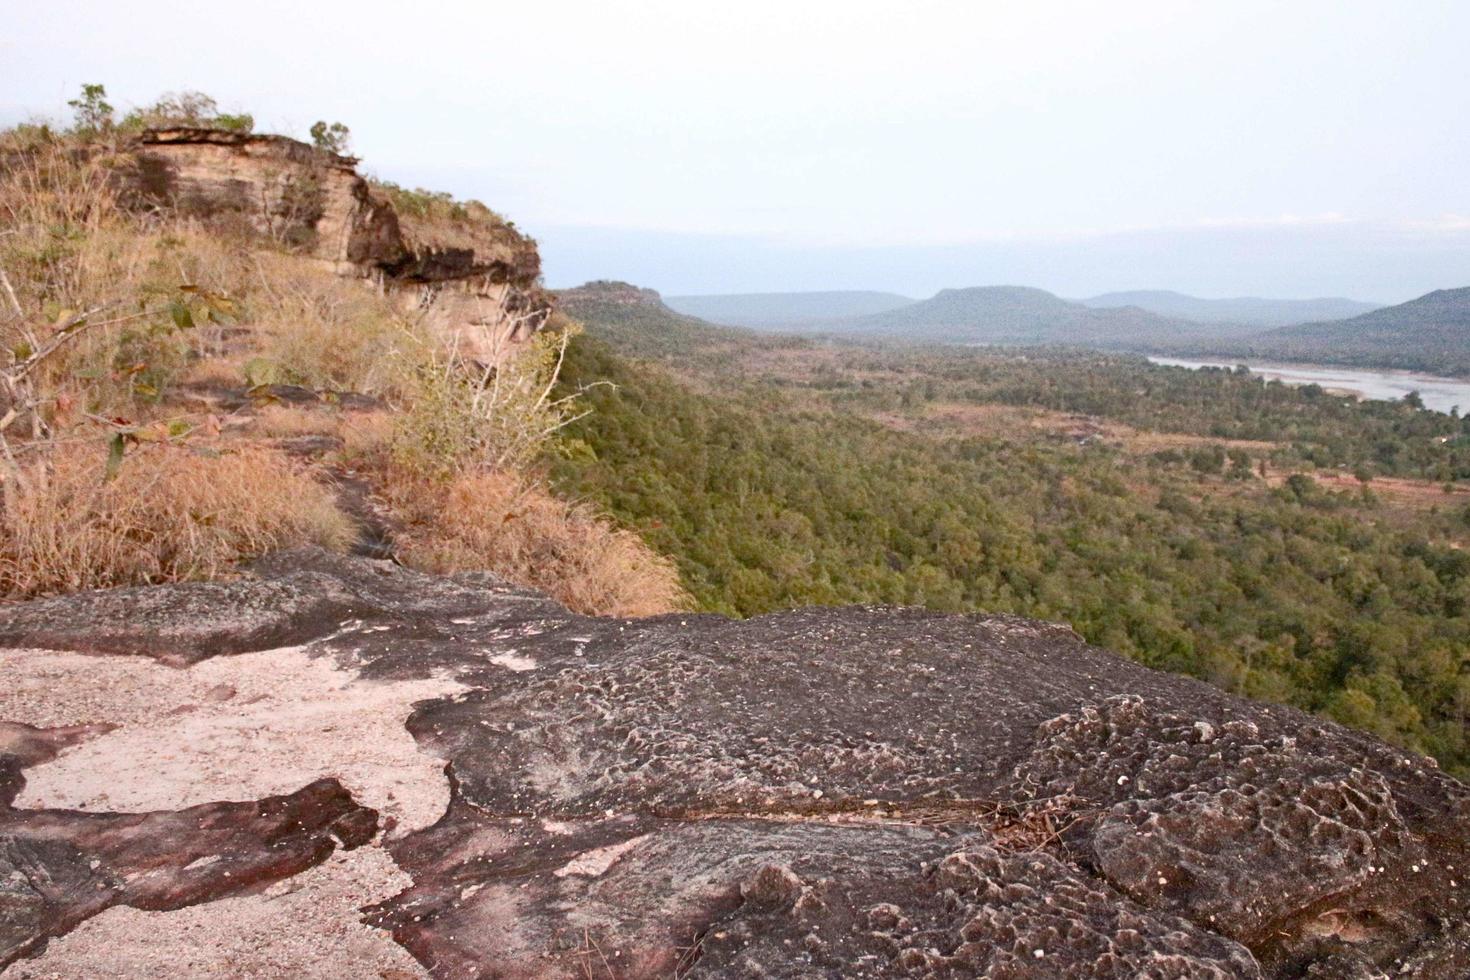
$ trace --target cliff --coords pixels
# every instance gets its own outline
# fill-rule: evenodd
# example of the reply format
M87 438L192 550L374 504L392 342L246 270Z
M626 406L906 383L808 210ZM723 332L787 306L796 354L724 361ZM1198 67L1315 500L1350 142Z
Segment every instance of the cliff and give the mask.
M197 128L147 130L128 147L128 164L118 169L125 204L136 209L167 209L227 231L245 232L317 260L339 274L373 280L407 309L422 310L443 330L464 336L472 354L493 361L508 344L523 340L543 324L551 304L539 286L540 262L535 242L488 209L473 202L432 210L399 207L394 197L415 200L413 194L373 185L356 171L356 159L327 152L288 137Z
M1470 969L1470 791L1426 760L1287 708L1251 703L1087 646L1065 627L1011 618L874 608L808 609L737 622L702 614L622 621L574 616L544 597L479 574L437 579L383 563L299 551L263 561L244 580L90 593L14 606L0 619L0 901L0 956L9 977L138 975L169 960L269 977L287 955L293 976L493 976L1463 977Z

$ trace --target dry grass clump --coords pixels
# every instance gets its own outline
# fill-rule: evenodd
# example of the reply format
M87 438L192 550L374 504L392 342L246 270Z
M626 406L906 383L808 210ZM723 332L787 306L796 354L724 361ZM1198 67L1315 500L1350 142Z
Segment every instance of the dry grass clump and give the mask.
M268 438L284 438L319 435L337 436L342 425L342 414L331 409L305 408L282 405L267 405L258 409L255 413L252 431Z
M179 446L157 446L127 459L115 480L104 482L104 458L95 448L68 447L55 453L46 468L37 466L26 486L7 485L0 514L0 594L14 598L112 586L222 577L238 562L286 546L310 542L341 551L351 542L354 531L350 520L336 507L331 491L293 466L282 453L249 444L236 450L207 455Z
M398 555L407 565L440 574L471 570L489 570L515 582L545 591L574 611L592 615L647 616L690 608L673 562L651 550L635 533L618 528L585 506L556 499L542 485L507 471L465 474L444 485L410 481L394 482L389 492L390 502L409 524L398 540Z
M396 390L404 381L404 347L414 344L414 325L397 313L386 299L360 282L333 275L290 255L262 253L256 257L255 288L249 307L249 324L257 330L256 345L263 363L277 376L259 379L299 384L310 388L376 393Z

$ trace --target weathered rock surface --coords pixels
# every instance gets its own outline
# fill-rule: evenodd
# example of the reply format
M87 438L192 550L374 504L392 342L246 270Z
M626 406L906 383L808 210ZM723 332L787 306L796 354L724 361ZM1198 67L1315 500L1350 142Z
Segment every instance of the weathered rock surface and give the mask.
M15 809L0 799L0 965L41 948L49 937L61 935L108 907L121 904L141 909L173 909L259 888L298 873L324 860L339 845L350 848L369 841L377 832L377 813L357 805L335 779L322 779L292 794L248 803L211 803L175 812L125 814Z
M437 823L385 842L413 885L364 911L438 977L505 976L1463 977L1470 974L1470 790L1418 757L1286 708L1248 703L1187 679L1153 672L1086 645L1066 628L1016 619L865 608L804 610L741 622L700 615L624 621L576 617L545 598L482 575L437 579L381 563L301 552L274 557L241 582L100 593L0 610L0 644L151 656L175 664L292 641L355 671L356 683L452 678L455 692L419 702L406 724L421 749L445 760L451 803ZM71 853L45 851L27 866L60 881L78 873ZM92 912L65 888L50 919L70 926ZM14 735L32 761L63 748L36 748L34 731ZM56 825L145 817L47 816ZM157 853L182 846L165 832Z
M199 128L145 131L133 150L137 168L128 183L131 204L166 208L212 222L235 221L285 244L303 247L310 255L357 272L378 271L392 279L423 283L478 279L531 287L541 272L535 243L498 219L460 222L443 227L398 214L391 201L356 173L356 159L324 151L288 137Z
M341 275L375 279L406 309L418 310L436 328L459 336L469 355L491 362L544 325L551 305L539 286L540 260L536 243L480 204L462 205L462 217L431 220L397 210L387 194L356 173L356 159L331 153L284 136L232 132L204 127L146 131L131 148L132 166L122 168L124 201L135 208L162 209L187 215L217 226L244 230L323 262Z

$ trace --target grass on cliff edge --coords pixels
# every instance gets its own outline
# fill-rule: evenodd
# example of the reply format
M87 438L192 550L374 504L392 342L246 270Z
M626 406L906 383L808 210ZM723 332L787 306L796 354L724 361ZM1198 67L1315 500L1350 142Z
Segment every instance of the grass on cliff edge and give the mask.
M128 164L126 151L39 126L0 134L0 376L0 419L8 415L0 461L0 597L12 599L91 588L229 576L239 562L284 546L310 542L339 551L351 545L358 532L339 505L323 471L398 442L393 464L361 467L373 490L406 525L403 560L434 571L485 569L546 591L581 613L631 615L669 611L685 603L674 570L634 536L587 508L556 499L529 472L554 439L555 421L532 387L548 370L544 345L526 362L524 391L498 381L499 401L478 398L452 353L434 348L442 339L364 283L341 278L263 236L163 215L130 214L119 202L112 169ZM220 393L262 383L289 383L323 391L367 392L386 400L397 420L347 426L330 412L258 404L230 412L218 406ZM318 432L343 438L343 451L307 460L289 459L271 444L278 438ZM17 369L69 329L66 346L29 373ZM455 434L450 445L407 445L424 432ZM456 380L430 390L421 383L426 365ZM82 311L94 311L83 331L71 325ZM109 445L125 451L109 463Z
M186 447L157 446L111 481L103 481L103 459L89 447L72 446L60 451L25 489L9 488L0 515L0 595L27 596L120 585L216 578L231 571L236 562L288 546L314 544L337 551L346 548L356 535L351 523L337 507L331 491L279 452L264 446L244 444L227 452L204 456Z

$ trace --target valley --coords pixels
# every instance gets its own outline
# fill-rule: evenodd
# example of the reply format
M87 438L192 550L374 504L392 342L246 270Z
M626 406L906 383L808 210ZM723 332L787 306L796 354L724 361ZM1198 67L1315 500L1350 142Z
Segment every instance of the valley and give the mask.
M0 980L1465 980L1470 977L1470 274L1469 4L643 3L458 4L447 10L332 4L31 4L5 20L0 93Z
M1470 647L1470 493L1470 431L1460 419L1396 402L1354 401L1235 372L1157 366L1140 356L1038 348L919 348L719 329L669 311L651 292L596 283L559 294L564 309L587 325L568 362L564 384L605 377L614 385L588 394L596 410L571 428L565 456L551 467L561 490L594 501L675 561L699 608L746 615L812 604L884 603L1010 613L1069 623L1088 639L1148 664L1201 677L1232 691L1303 707L1430 752L1456 773L1470 765L1463 719L1470 703L1460 652Z
M1019 286L945 288L926 300L909 300L891 293L829 292L678 297L668 304L673 310L724 325L903 344L948 344L1082 347L1096 350L1137 352L1196 363L1282 362L1405 371L1435 376L1470 377L1470 288L1440 290L1392 307L1336 297L1307 300L1272 300L1255 297L1210 300L1167 291L1119 292L1073 301L1038 288ZM1365 383L1372 387L1392 384L1381 379Z

